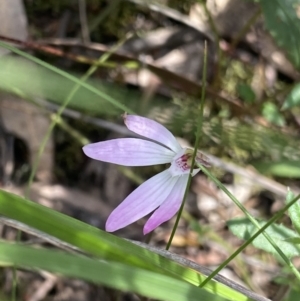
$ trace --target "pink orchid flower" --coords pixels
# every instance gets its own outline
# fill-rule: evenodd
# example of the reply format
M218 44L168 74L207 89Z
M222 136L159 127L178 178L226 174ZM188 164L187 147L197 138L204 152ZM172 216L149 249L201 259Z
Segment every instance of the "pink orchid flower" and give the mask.
M166 170L154 176L142 184L127 197L109 216L106 223L106 231L113 232L135 222L153 211L153 213L144 226L143 233L146 234L150 232L166 221L172 218L180 208L188 180L191 165L193 150L189 148L182 148L170 131L160 124L148 118L132 115L124 115L124 122L128 129L137 134L143 136L146 140L138 138L122 138L90 144L83 147L84 152L88 157L102 161L127 166L146 166L170 163L170 167ZM207 158L198 151L196 158L197 161L205 166L210 166ZM192 174L193 176L198 173L200 169L194 169Z

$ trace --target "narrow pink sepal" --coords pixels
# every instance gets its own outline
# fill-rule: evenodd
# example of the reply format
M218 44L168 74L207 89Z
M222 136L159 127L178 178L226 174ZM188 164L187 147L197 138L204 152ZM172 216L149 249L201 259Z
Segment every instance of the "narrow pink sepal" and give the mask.
M153 142L145 140L133 138L120 138L91 144L89 144L83 147L83 152L89 157L98 160L106 162L113 163L125 166L146 166L160 164L170 163L174 156L174 152L163 146L157 144Z
M144 236L150 232L166 221L172 218L176 214L179 209L181 205L187 184L188 179L189 175L182 175L184 176L175 177L176 183L174 187L163 203L160 206L151 216L146 223L143 230Z
M172 178L170 173L167 169L149 179L141 185L128 196L110 215L107 220L106 225L106 231L113 232L119 229L123 228L132 223L138 220L148 214L154 210L163 203L174 187L176 179Z
M159 123L153 120L143 117L135 115L124 115L124 122L128 129L138 134L147 138L158 142L168 147L176 153L182 149L176 139L171 132Z

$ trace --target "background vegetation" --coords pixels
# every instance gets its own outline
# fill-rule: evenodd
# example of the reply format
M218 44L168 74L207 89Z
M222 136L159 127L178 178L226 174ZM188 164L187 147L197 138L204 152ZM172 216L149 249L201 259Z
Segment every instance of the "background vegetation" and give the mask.
M299 0L210 0L168 1L110 0L18 1L14 4L1 0L0 7L0 55L0 217L2 238L0 242L1 284L1 300L147 300L151 299L170 300L299 300L299 205L297 201L300 175L299 119L300 89L300 39ZM131 135L123 125L121 115L125 112L146 116L162 123L184 144L195 145L198 121L202 120L200 148L211 160L212 168L193 178L190 192L169 252L165 250L175 219L161 226L149 237L142 237L143 220L114 234L103 232L106 217L136 186L166 167L125 168L93 161L83 155L81 147L87 143ZM208 48L206 81L202 79L205 42ZM205 88L206 95L203 116L199 113L200 97ZM218 274L223 269L226 280Z

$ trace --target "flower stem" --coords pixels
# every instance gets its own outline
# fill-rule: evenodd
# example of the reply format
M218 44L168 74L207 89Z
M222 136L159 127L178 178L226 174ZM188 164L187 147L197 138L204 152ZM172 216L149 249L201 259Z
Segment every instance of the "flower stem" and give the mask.
M289 258L287 257L270 236L270 235L263 231L276 220L281 217L284 212L294 203L300 198L300 195L298 196L275 215L265 226L261 227L257 221L251 215L243 205L227 190L225 186L212 175L210 173L207 169L198 163L197 164L206 175L221 189L225 192L228 196L240 209L252 223L259 231L246 242L235 252L225 261L210 275L209 279L207 279L200 285L203 286L211 279L224 267L255 239L258 235L262 233L269 242L274 248L277 252L282 258L300 282L300 274Z
M226 260L215 270L200 284L200 287L202 287L206 284L214 277L231 261L245 249L251 242L261 234L265 234L264 230L265 231L266 229L280 218L282 217L285 212L289 208L300 199L300 195L298 195L282 209L278 212L262 227L250 238L244 243ZM299 273L295 266L290 262L289 266L296 276L299 281Z
M196 140L194 148L192 160L189 176L186 188L181 206L176 217L176 220L166 247L166 250L169 250L170 247L180 220L182 213L186 200L189 190L191 183L192 175L194 168L195 164L195 160L199 144L202 127L203 116L205 97L206 82L207 68L207 43L208 42L204 41L204 62L203 64L202 83L201 98L198 123L197 128L196 136Z

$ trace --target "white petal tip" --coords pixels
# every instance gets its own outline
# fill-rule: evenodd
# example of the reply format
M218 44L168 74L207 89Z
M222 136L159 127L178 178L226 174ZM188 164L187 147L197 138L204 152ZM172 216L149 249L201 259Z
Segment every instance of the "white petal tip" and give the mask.
M144 227L143 230L143 234L145 235L151 232L161 225L164 221L158 221L152 222L154 221L147 221L147 222Z
M106 227L105 231L110 233L111 232L115 232L110 229L107 229Z
M91 148L89 143L88 145L83 146L82 149L85 155L90 156L91 152L90 153Z
M143 235L146 235L152 231L153 229L146 228L144 227L143 231Z
M108 222L107 222L105 226L105 231L108 232L114 232L120 229L120 227L117 227L114 223Z
M106 232L114 232L117 230L107 227L105 229Z

